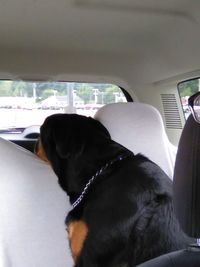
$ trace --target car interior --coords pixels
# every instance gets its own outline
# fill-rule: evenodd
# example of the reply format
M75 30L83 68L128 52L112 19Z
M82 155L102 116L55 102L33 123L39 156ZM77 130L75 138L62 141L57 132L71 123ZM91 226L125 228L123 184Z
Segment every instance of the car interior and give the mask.
M56 113L74 113L93 117L101 122L110 132L112 139L122 144L136 154L141 152L163 169L173 182L174 202L177 217L185 233L198 240L187 249L167 254L143 263L140 267L200 266L200 253L198 237L200 237L200 203L198 194L200 174L199 164L200 150L200 126L198 119L198 102L195 114L189 107L188 98L200 91L200 58L199 54L200 38L200 2L195 0L169 0L165 1L151 0L42 0L20 0L10 1L0 0L0 158L0 267L55 267L74 266L70 252L64 219L71 208L68 198L58 185L57 178L50 166L38 158L34 153L34 147L40 133L40 127L47 116Z

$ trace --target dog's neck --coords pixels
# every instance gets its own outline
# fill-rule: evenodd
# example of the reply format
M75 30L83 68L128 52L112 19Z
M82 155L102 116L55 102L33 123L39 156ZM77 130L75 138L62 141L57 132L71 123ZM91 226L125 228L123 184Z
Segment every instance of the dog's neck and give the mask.
M72 203L73 210L74 209L80 205L83 200L85 196L88 192L90 188L99 177L100 176L111 166L118 162L123 160L133 155L133 153L125 153L123 154L118 156L112 160L108 162L103 166L89 179L78 198Z
M107 164L112 161L123 155L127 155L131 153L130 151L112 140L108 146L108 144L94 147L93 146L92 151L89 149L84 151L83 154L77 157L71 157L65 162L62 164L67 164L66 173L59 177L59 182L60 184L70 197L70 202L73 203L81 194L86 185L93 176Z

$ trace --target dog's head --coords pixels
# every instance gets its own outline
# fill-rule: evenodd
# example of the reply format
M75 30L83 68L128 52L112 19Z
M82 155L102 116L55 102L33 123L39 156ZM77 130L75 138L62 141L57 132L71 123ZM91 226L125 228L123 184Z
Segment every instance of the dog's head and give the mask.
M55 114L46 118L46 119L40 129L40 137L39 141L36 146L36 152L37 154L41 152L41 156L44 160L48 160L52 163L52 154L56 154L59 158L64 159L71 157L76 157L82 153L83 153L84 149L88 149L88 146L95 145L102 143L106 140L110 139L110 135L106 128L99 122L93 118L75 114ZM39 150L42 148L43 151Z
M85 160L94 156L96 147L100 147L106 143L110 141L110 135L106 128L99 122L93 118L75 114L55 114L46 118L40 130L40 137L38 142L36 146L35 153L44 160L48 161L51 165L58 177L61 185L66 192L66 181L64 185L64 178L69 171L71 167L72 163L79 160L79 163L85 159ZM69 174L72 176L72 173Z

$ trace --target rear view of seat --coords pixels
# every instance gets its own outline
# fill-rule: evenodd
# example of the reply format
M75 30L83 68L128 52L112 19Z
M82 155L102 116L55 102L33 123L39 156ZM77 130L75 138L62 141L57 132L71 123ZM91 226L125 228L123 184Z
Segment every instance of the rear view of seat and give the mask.
M173 171L175 159L176 151L175 147L170 143L166 134L161 116L157 110L153 107L149 105L141 103L117 103L104 106L96 113L95 118L101 122L109 131L111 135L112 139L120 143L135 153L141 153L148 157L153 161L159 165L169 176L171 179L173 176Z
M67 236L64 222L66 215L70 208L67 197L58 184L57 179L50 166L43 162L30 152L6 140L0 139L0 232L0 267L71 267L73 265L68 245Z

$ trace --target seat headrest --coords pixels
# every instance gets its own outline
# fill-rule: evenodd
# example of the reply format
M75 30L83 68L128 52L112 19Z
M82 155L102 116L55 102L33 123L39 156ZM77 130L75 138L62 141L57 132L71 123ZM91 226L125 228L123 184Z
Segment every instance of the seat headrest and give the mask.
M113 140L121 144L129 149L135 153L141 153L148 157L157 164L172 178L174 165L175 157L176 152L172 145L169 141L166 134L161 116L157 110L153 107L149 105L141 103L115 103L103 107L96 113L95 118L101 122L109 131Z
M177 216L184 231L190 236L195 238L200 237L200 125L194 121L194 120L191 114L184 127L179 143L174 173L174 203Z

